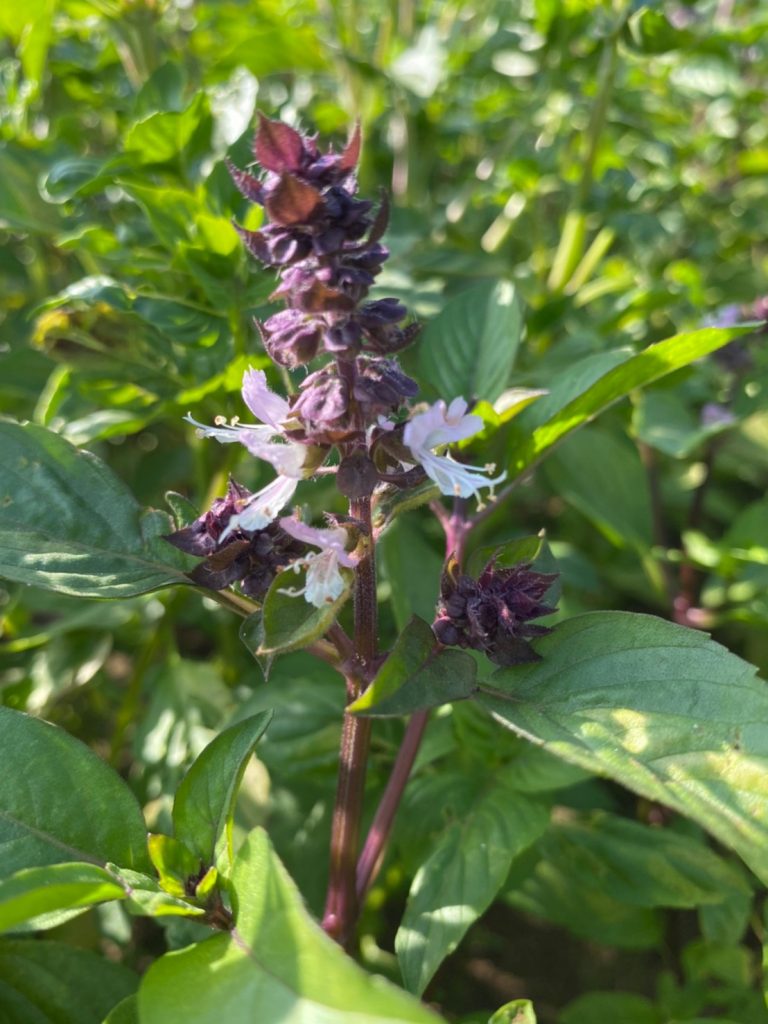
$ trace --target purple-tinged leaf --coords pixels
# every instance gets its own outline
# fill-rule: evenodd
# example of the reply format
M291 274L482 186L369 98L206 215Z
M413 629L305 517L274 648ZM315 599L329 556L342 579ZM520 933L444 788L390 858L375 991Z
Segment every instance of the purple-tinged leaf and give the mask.
M356 166L360 157L361 145L361 130L359 120L355 125L353 131L347 144L341 154L338 167L340 171L352 171Z
M390 211L388 194L382 189L380 192L380 205L370 230L368 237L368 243L371 244L378 242L383 236L387 228L389 221Z
M248 200L263 205L264 197L264 189L260 181L253 175L236 167L230 160L226 160L226 165L233 182L240 193Z
M296 130L281 122L268 119L263 114L259 114L259 128L254 141L254 154L260 165L265 169L279 174L288 171L296 171L300 168L304 151L304 144L301 136Z
M321 193L313 187L290 174L285 173L281 178L276 187L271 190L265 201L266 210L273 221L282 226L291 226L308 222L322 200Z
M263 263L268 264L272 264L272 257L269 246L262 232L260 231L250 231L233 222L234 227L250 254Z

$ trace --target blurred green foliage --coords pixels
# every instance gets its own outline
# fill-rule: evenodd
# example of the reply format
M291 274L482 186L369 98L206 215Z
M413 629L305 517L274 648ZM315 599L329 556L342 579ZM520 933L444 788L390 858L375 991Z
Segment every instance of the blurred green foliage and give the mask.
M190 408L201 421L239 412L243 368L267 365L250 320L268 310L273 278L245 257L230 218L255 229L259 220L230 183L224 160L246 166L256 109L340 141L357 117L365 131L360 191L391 193L390 261L378 282L378 295L397 295L424 321L472 286L482 295L511 279L523 304L526 331L509 384L551 390L494 437L499 457L590 383L650 342L710 323L763 318L768 266L768 8L750 0L627 4L605 0L442 1L383 0L31 0L0 8L0 409L100 454L143 504L162 505L165 490L181 492L199 509L220 493L231 470L251 488L267 479L245 451L198 441L181 418ZM457 821L500 799L507 772L553 818L514 860L503 896L425 993L449 1020L484 1020L502 1001L532 997L540 1024L730 1020L753 1024L768 1020L756 983L756 953L763 931L752 878L729 856L716 856L699 829L605 781L562 765L497 729L476 707L458 703L433 717L380 883L367 903L361 957L366 966L396 978L393 936L410 880L422 864L455 848ZM276 716L245 779L237 810L240 831L263 822L313 912L321 908L342 701L338 679L301 653L280 660L265 686L229 612L187 588L106 604L9 584L1 592L0 703L51 719L91 745L129 780L154 830L170 831L172 795L192 760L221 729L269 707ZM545 529L562 574L561 614L612 608L647 611L711 630L730 648L768 671L768 350L758 331L620 405L565 443L516 494L513 511L486 520L484 546ZM428 618L443 556L438 526L421 511L398 523L381 547L382 634L390 643L414 608ZM97 910L61 926L55 938L141 968L158 952L197 937L189 921L131 929L120 910ZM608 841L614 830L639 829L647 839L661 825L717 866L683 904L658 885L641 843ZM369 782L372 798L381 790L403 729L399 720L377 724ZM317 510L340 507L331 482L300 493ZM418 345L410 369L439 382L440 360ZM631 879L630 897L619 884L589 886L589 874L602 857L605 877ZM476 365L480 400L496 398L500 382ZM730 872L731 888L712 905L711 880ZM575 879L572 848L590 850ZM483 794L478 779L497 776L498 787Z

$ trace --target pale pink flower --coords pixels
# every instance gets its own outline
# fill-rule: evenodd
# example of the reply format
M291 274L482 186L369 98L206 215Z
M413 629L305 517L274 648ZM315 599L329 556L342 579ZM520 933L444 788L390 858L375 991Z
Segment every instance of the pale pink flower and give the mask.
M290 411L288 401L268 388L264 371L251 369L244 374L242 392L244 401L259 423L246 425L235 420L228 424L222 417L217 419L215 426L207 426L196 421L189 414L184 418L196 427L198 436L214 438L222 443L240 442L255 456L272 464L279 474L274 481L252 496L242 510L231 518L221 540L237 529L249 531L262 529L274 520L293 496L299 481L304 477L308 446L291 440L287 427Z
M494 486L505 478L506 472L494 478L485 475L494 467L479 467L462 464L445 455L438 455L433 450L473 436L483 428L483 420L478 416L467 413L467 401L457 396L447 407L444 400L439 400L424 412L416 415L405 426L403 437L404 444L413 452L415 462L421 465L428 476L436 483L443 494L466 498L479 495L480 488Z
M320 607L333 602L343 593L347 585L339 567L354 568L360 559L346 550L348 539L347 531L343 527L315 528L294 517L282 517L279 524L290 536L319 548L320 552L312 553L293 563L295 568L306 567L306 582L304 588L285 591L293 596L303 595L310 604Z

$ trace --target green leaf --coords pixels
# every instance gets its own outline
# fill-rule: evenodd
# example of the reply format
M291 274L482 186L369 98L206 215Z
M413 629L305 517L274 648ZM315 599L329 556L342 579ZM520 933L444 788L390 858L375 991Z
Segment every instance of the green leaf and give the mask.
M681 459L691 456L703 442L733 427L735 420L726 419L703 426L688 408L678 393L665 390L651 390L640 395L633 411L632 426L637 437L646 444L674 458Z
M260 656L287 652L305 647L322 636L334 622L340 610L348 598L351 590L351 575L348 570L341 570L347 585L339 597L319 608L311 604L301 595L293 595L285 592L304 589L306 571L297 573L289 568L278 574L273 581L265 598L261 615L261 621L263 633L256 654Z
M198 201L192 192L177 187L159 186L142 183L130 182L124 184L125 190L142 208L158 241L171 251L175 250L178 244L188 237L195 217L199 209Z
M201 868L200 859L178 839L161 834L151 834L148 838L148 849L150 858L159 878L160 887L174 897L183 899L186 895L188 880L197 876Z
M721 903L702 905L698 911L698 915L701 933L705 940L727 946L739 946L751 919L754 900L754 894L747 883L741 887L733 887L723 892Z
M558 1019L559 1024L607 1024L607 1022L621 1022L621 1024L662 1024L666 1018L648 999L635 994L616 992L592 992L578 998L565 1008Z
M547 421L536 428L527 440L521 441L514 451L509 467L511 475L516 477L540 460L544 454L565 436L593 419L613 404L633 391L661 378L724 346L735 339L753 331L755 325L742 325L732 328L709 328L677 335L652 345L607 372L586 390L570 401ZM544 404L546 398L532 408Z
M167 162L175 157L186 147L207 111L208 103L205 92L199 91L189 106L183 112L156 112L135 123L129 128L125 137L124 149L142 165Z
M472 806L448 828L414 878L395 945L406 988L418 994L422 993L444 958L454 950L472 923L485 911L506 881L513 859L540 836L547 827L549 816L547 805L514 792L509 783L514 770L498 774L490 779L486 790L479 792Z
M498 1009L489 1020L487 1024L537 1024L537 1020L532 1003L528 1000L524 999L519 999L508 1003Z
M124 883L127 891L127 897L123 905L128 912L136 916L160 917L175 916L201 916L205 912L203 907L195 906L186 899L175 896L161 888L157 880L149 875L112 865L108 865L111 872Z
M66 917L75 916L93 904L126 897L126 891L107 871L93 864L73 862L26 869L19 871L0 882L0 932L7 931L47 914L58 911L71 911ZM57 924L63 919L57 916Z
M166 514L154 511L142 517L141 509L125 486L103 462L87 452L79 451L58 435L41 427L2 420L0 424L0 442L5 460L0 496L0 575L19 582L41 586L64 593L92 597L127 597L174 584L188 583L182 568L190 563L160 537L173 528Z
M567 438L560 449L552 454L543 467L544 475L557 494L576 508L602 530L611 542L619 546L629 543L641 549L650 548L652 541L652 517L647 475L635 446L619 432L593 425Z
M527 850L513 865L501 899L526 914L534 915L564 927L578 937L601 945L633 950L649 949L661 941L663 933L661 913L655 909L630 906L616 899L604 890L599 877L583 878L578 886L574 884L568 859L562 856L559 848L549 849L545 856L539 846Z
M569 865L573 886L587 885L597 878L605 893L624 903L640 907L658 906L691 908L706 904L720 904L730 890L749 896L749 887L740 873L696 838L666 829L653 828L608 814L597 812L589 821L574 821L552 826L541 845L542 853Z
M259 740L266 730L272 718L272 712L263 712L246 719L220 733L202 752L193 764L178 789L173 803L173 820L175 837L182 842L206 865L215 865L224 872L228 872L233 861L232 840L232 823L236 798L243 774Z
M271 848L265 833L259 828L249 835L237 856L232 876L236 926L231 934L221 935L183 950L163 956L150 967L139 990L139 1014L142 1024L210 1024L251 1024L255 1021L288 1021L354 1020L356 1024L435 1023L440 1019L416 1001L382 979L369 976L308 917L297 890Z
M35 93L39 91L40 85L46 66L46 59L52 35L52 24L57 0L43 0L33 20L31 19L19 45L18 50L25 76L33 84Z
M137 978L134 973L119 965L111 962L91 951L53 942L28 939L0 940L0 1020L13 1024L100 1024L116 1004L131 994L136 988Z
M430 621L433 617L438 598L443 561L442 555L436 546L425 537L422 525L415 517L401 517L391 524L381 537L377 547L377 553L381 561L382 574L390 586L390 600L398 629L404 629L414 613ZM419 572L413 572L414 564L419 566Z
M400 517L405 513L413 510L439 498L440 492L436 485L430 480L426 480L421 484L409 489L404 490L399 488L391 487L383 491L377 503L373 513L373 525L378 528L396 521L404 521ZM390 532L388 528L380 543L384 542Z
M375 716L390 716L411 714L415 711L437 706L471 696L477 689L476 679L477 667L475 660L468 653L440 648L429 625L417 616L413 616L369 687L347 708L347 712Z
M141 1024L138 1014L138 1001L135 994L121 1000L108 1015L103 1022L103 1024Z
M21 869L72 861L86 861L102 865L108 861L142 869L149 866L146 848L146 827L137 801L122 779L83 744L56 727L5 707L0 707L0 747L8 765L25 766L23 770L0 772L0 845L3 849L0 876L6 877Z
M523 328L522 308L514 286L509 280L489 281L472 287L448 300L440 313L428 323L420 341L418 355L422 378L432 392L447 400L460 396L493 402L506 388L514 363Z
M26 232L49 234L57 230L61 225L60 213L42 199L37 188L37 177L45 168L45 164L34 151L18 146L3 144L0 148L0 220L7 223L10 228Z
M614 779L630 789L688 815L737 852L760 878L768 881L768 687L755 676L755 669L701 633L649 616L618 612L584 614L561 624L536 646L543 659L534 665L498 671L477 699L504 725L569 762Z
M545 547L544 533L539 535L519 537L505 543L487 545L474 549L468 559L466 571L469 576L478 577L490 560L495 558L497 567L509 567L522 562L534 563L541 555ZM542 567L541 571L548 571Z

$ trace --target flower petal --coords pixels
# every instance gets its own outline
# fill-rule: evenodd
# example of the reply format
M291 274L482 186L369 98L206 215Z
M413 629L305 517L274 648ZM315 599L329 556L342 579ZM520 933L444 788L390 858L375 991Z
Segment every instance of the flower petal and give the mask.
M273 427L275 432L280 434L284 433L282 424L289 412L289 404L283 397L275 393L268 387L264 371L251 368L244 374L242 386L242 396L250 411L263 423Z
M277 518L278 514L290 500L295 492L298 482L295 478L279 476L264 488L250 497L241 512L231 517L226 529L221 535L220 542L237 529L248 532L262 529Z
M494 486L506 478L506 471L494 478L487 476L482 468L459 463L447 456L441 456L428 452L420 456L420 462L427 475L436 483L442 494L465 498L479 495L480 488Z
M280 521L280 525L290 536L319 548L323 551L329 551L334 552L340 564L346 567L353 567L358 563L359 559L345 550L348 539L347 531L343 527L321 528L313 527L296 518L297 517L283 517Z
M286 442L288 443L273 442L268 438L244 431L243 435L240 439L252 455L272 464L281 476L299 479L303 477L303 468L307 453L307 446L298 443Z
M405 425L403 439L405 444L418 454L433 448L452 443L472 436L482 429L483 423L480 417L472 414L464 415L467 405L463 398L455 398L447 409L444 400L439 400L424 412L416 415Z
M339 558L337 552L330 550L326 550L320 553L308 556L306 560L307 569L304 596L307 601L317 607L321 607L334 601L343 593L346 586L345 581L339 569Z

